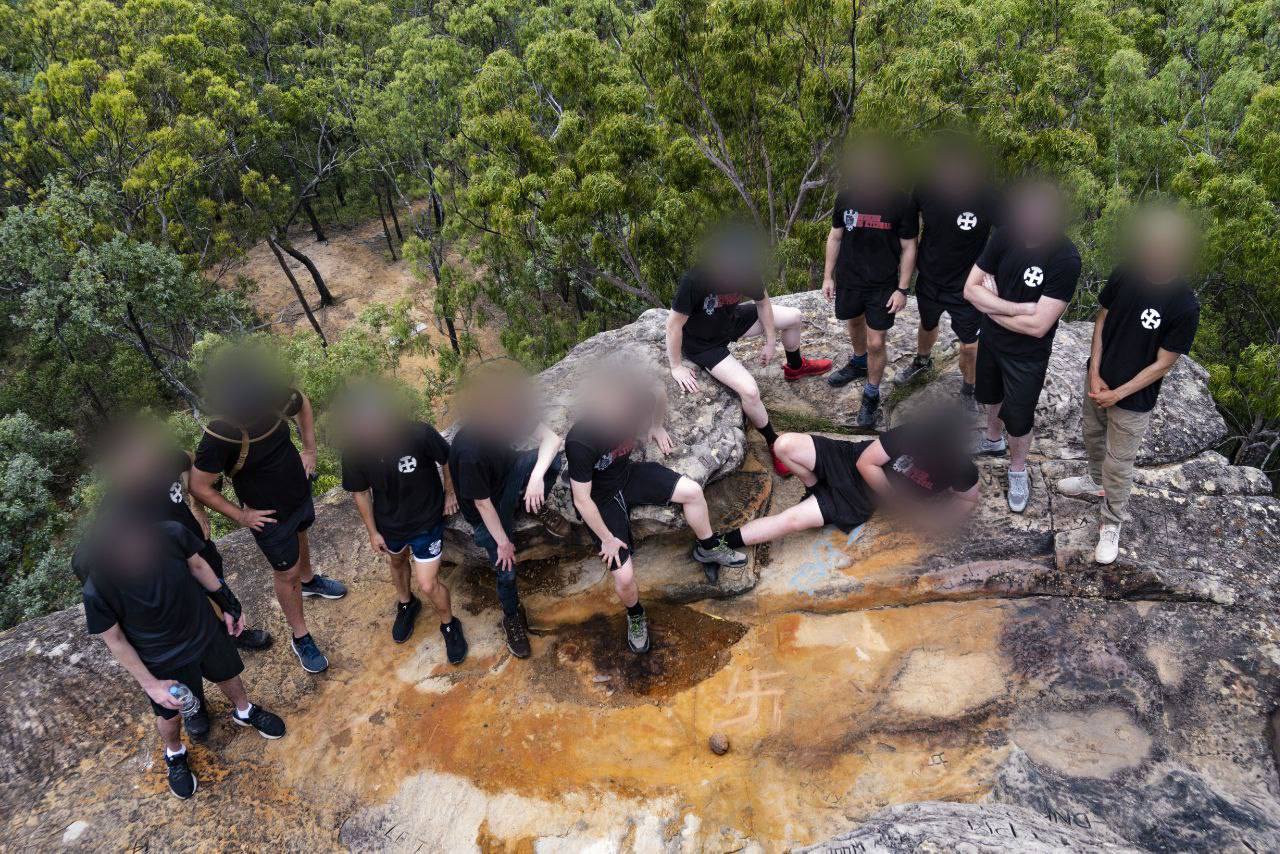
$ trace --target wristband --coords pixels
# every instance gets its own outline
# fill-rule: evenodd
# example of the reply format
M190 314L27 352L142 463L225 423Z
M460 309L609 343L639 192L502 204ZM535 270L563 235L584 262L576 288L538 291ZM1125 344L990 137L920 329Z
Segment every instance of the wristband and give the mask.
M243 610L241 603L227 585L225 581L221 581L220 586L217 590L208 593L209 598L221 609L223 613L231 615L234 620L239 620Z
M907 288L895 288L898 292L903 294L904 296L909 295L909 287Z

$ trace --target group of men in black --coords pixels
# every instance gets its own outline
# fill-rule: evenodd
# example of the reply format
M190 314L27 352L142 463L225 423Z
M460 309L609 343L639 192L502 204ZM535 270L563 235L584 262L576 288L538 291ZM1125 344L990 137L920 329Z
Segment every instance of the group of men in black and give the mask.
M1012 512L1024 512L1031 492L1025 463L1057 323L1075 293L1082 262L1067 232L1062 196L1046 181L1028 180L998 194L970 148L940 148L931 173L910 194L895 187L885 152L870 149L854 160L833 208L822 291L846 325L853 355L833 373L831 361L801 355L804 320L798 309L771 304L756 248L738 232L724 232L679 282L667 325L667 353L673 384L684 393L697 393L699 368L739 396L745 418L768 443L776 474L802 480L805 496L795 506L731 530L715 530L700 483L660 462L676 444L666 429L667 387L635 364L620 364L580 390L584 406L563 437L541 420L528 383L514 373L495 372L463 393L463 419L449 439L372 388L352 393L341 404L342 486L351 493L373 549L387 556L398 603L390 632L396 644L410 640L421 609L414 582L439 619L445 656L455 666L466 658L469 643L441 576L445 516L459 510L493 570L507 648L519 659L531 655L528 621L517 587L517 517L523 510L557 538L569 533L566 513L550 508L552 488L565 479L574 512L597 546L626 615L625 643L638 655L650 650L647 621L636 584L630 511L639 505L679 505L692 534L691 557L715 584L720 568L745 565L744 547L826 524L850 531L886 507L906 513L924 526L960 521L980 500L975 454L1008 457L1006 498ZM284 722L247 699L239 650L270 646L268 632L248 627L239 601L222 578L222 559L209 534L208 507L249 530L273 570L274 590L291 633L290 647L307 673L321 673L330 663L307 626L302 598L341 599L347 588L312 569L307 533L315 518L310 481L316 466L316 435L310 402L301 392L232 360L222 376L211 375L207 398L217 417L208 422L194 454L166 447L154 434L134 430L109 448L111 499L76 553L89 631L102 637L152 701L175 795L189 798L197 788L180 736L173 685L181 681L201 700L200 711L185 720L189 735L200 739L210 728L201 682L214 681L232 702L231 720L272 739L285 734ZM1102 498L1097 562L1115 561L1137 455L1163 376L1192 345L1199 308L1187 279L1191 233L1173 212L1149 216L1132 231L1132 252L1103 288L1083 393L1088 473L1058 482L1064 494ZM787 382L823 375L833 387L864 380L856 426L874 429L886 363L886 335L906 302L914 276L920 318L916 353L898 383L930 370L942 313L960 342L958 404L858 441L773 430L756 379L728 348L743 337L763 337L760 364L768 366L781 339ZM980 437L972 435L973 412L987 411ZM221 492L228 479L237 501Z

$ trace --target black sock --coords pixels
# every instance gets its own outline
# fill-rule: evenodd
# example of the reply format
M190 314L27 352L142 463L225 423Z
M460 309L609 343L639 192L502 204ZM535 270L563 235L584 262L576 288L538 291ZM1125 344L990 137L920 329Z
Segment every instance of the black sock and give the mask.
M970 383L962 382L961 391L961 395L972 397L975 393L974 385Z
M789 350L784 350L786 357L788 367L794 369L798 369L802 367L802 359L799 349L793 351Z
M294 636L294 642L296 643L310 638L310 634L309 632L301 636Z
M735 528L723 535L723 539L726 545L734 549L746 547L740 529Z
M713 532L712 535L705 539L699 539L698 542L701 547L709 550L717 547L721 538L719 534Z
M766 424L756 429L766 441L768 445L772 448L777 439L777 435L770 423L766 423Z
M634 617L644 615L644 608L638 599L637 602L632 606L628 606L626 609L628 615Z

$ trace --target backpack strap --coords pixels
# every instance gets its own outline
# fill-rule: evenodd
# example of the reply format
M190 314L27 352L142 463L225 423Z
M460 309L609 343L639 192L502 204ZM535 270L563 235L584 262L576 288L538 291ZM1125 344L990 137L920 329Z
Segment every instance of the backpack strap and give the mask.
M252 444L274 434L276 430L286 419L277 413L277 419L270 428L257 437L251 437L247 428L241 425L231 424L239 430L240 434L239 438L233 438L219 434L206 424L201 425L203 432L215 438L228 443L236 443L240 446L238 456L234 465L226 472L227 476L234 478L243 467L247 459Z

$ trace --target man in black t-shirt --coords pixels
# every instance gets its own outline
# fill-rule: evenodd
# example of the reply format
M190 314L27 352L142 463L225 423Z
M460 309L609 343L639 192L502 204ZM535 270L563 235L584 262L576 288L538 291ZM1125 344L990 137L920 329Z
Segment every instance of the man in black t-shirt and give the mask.
M771 449L776 438L756 380L729 351L728 346L739 339L764 335L759 364L768 365L776 354L776 340L780 335L786 359L782 376L788 382L830 371L831 360L802 357L800 350L804 318L798 309L773 305L766 292L760 250L761 238L739 230L725 230L711 239L700 264L682 274L666 325L667 353L673 378L685 393L696 393L698 389L694 371L684 365L685 358L704 369L739 396L745 417L762 435ZM774 456L775 471L784 478L789 474Z
M693 558L704 566L709 581L716 582L720 565L735 567L746 564L746 556L725 547L720 536L712 531L707 504L700 484L655 461L633 461L632 456L644 443L652 442L664 456L674 447L665 427L666 393L632 372L607 371L584 389L585 411L568 432L565 439L566 466L575 507L599 547L601 557L613 577L616 594L627 611L627 642L632 652L643 655L650 647L645 611L639 600L632 557L635 547L628 516L632 507L678 503L697 540L693 546Z
M318 673L328 668L328 661L308 631L302 604L303 596L339 599L346 595L345 585L312 570L306 532L315 520L310 484L316 465L316 445L312 407L307 397L255 366L228 355L211 373L205 394L214 412L220 413L207 424L197 449L190 479L190 491L201 504L250 529L259 548L272 566L275 593L292 632L291 647L306 672ZM240 507L223 497L217 483L229 476ZM301 454L293 444L291 426L296 421L303 446Z
M904 509L915 519L943 530L971 513L979 500L979 474L965 446L964 432L955 416L938 414L887 431L874 440L852 442L803 433L785 433L778 440L779 453L807 487L805 497L790 509L752 521L725 535L726 544L732 548L772 541L791 533L831 524L849 534L878 511L887 508Z
M285 734L285 724L275 715L250 703L239 675L244 668L231 638L241 632L244 623L239 601L199 555L203 540L177 522L158 522L141 507L112 504L103 510L74 554L72 568L81 579L87 632L101 636L119 663L134 677L149 699L164 746L170 790L181 799L191 798L198 786L181 739L180 702L170 691L181 682L199 700L199 710L187 719L188 732L199 739L208 733L210 724L202 680L214 682L233 704L231 719L237 725L256 728L265 738L278 738ZM222 626L208 602L211 598L222 612Z
M895 185L893 162L886 149L880 146L865 145L854 151L846 164L845 187L836 197L826 248L823 293L828 301L835 300L835 318L845 321L854 353L847 364L827 377L828 384L839 387L866 376L856 426L866 429L874 428L880 403L880 386L887 360L886 333L893 326L896 314L904 307L915 263L919 222L908 195Z
M342 486L352 494L374 550L387 555L398 602L391 635L396 643L404 643L412 635L421 603L409 588L410 563L423 595L432 603L440 622L449 662L458 665L466 658L467 644L460 620L452 614L450 590L438 577L443 555L444 516L458 510L447 467L441 479L440 467L448 462L449 444L430 424L411 420L396 410L389 399L375 393L353 393L339 410L343 437Z
M987 407L987 426L978 451L990 455L1009 454L1007 501L1012 512L1023 512L1029 502L1030 482L1025 464L1031 443L1035 411L1045 380L1057 323L1073 297L1081 269L1080 255L1065 232L1065 209L1061 193L1052 184L1039 180L1024 182L1011 196L1007 226L995 232L967 278L964 295L983 314L976 365L975 399Z
M559 452L562 445L559 435L539 420L534 395L526 377L507 372L479 376L463 390L461 425L450 441L448 467L460 511L473 530L474 543L484 549L496 575L497 594L503 613L502 623L509 651L519 659L531 656L526 612L519 599L516 581L515 517L519 508L536 517L553 536L564 537L569 524L546 502L560 472ZM538 443L535 449L519 450L532 439Z
M964 285L969 273L999 221L999 201L990 181L985 176L981 161L971 149L955 146L940 147L931 175L912 192L912 208L920 217L922 232L917 259L916 295L920 318L917 333L917 355L897 380L904 385L933 367L931 354L938 338L940 316L946 312L959 343L959 365L962 378L961 398L976 411L974 399L975 366L981 313L964 298Z
M1101 521L1095 559L1101 565L1116 561L1122 523L1128 518L1127 507L1133 479L1134 462L1147 431L1164 376L1174 367L1180 355L1189 353L1198 326L1199 303L1187 280L1196 236L1187 219L1172 210L1157 210L1145 213L1134 225L1132 259L1114 269L1100 295L1082 404L1083 438L1089 462L1089 474L1060 480L1056 487L1065 495L1101 497Z

